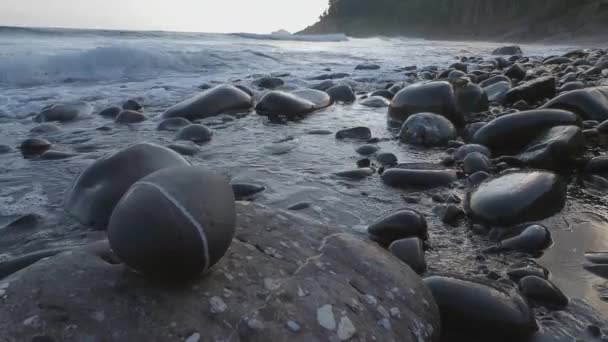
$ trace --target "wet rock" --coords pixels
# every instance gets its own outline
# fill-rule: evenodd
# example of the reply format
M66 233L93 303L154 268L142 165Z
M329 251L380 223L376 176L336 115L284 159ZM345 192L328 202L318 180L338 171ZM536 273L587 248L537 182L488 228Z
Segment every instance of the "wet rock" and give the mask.
M394 241L394 242L390 244L389 249L391 253L410 267L418 274L423 274L427 268L423 246L423 241L416 237L413 237Z
M508 93L512 86L506 82L502 81L493 84L484 88L485 93L486 92L489 102L495 102L501 104L505 102Z
M343 84L341 85L337 85L330 88L325 91L331 98L335 102L343 102L350 103L355 101L356 97L351 86Z
M462 114L458 112L456 98L451 84L447 82L430 82L432 83L410 85L397 93L393 99L389 108L389 116L392 120L403 122L407 120L410 115L421 113L434 113L444 116L457 126L464 124L464 118Z
M111 118L115 118L122 112L122 108L121 107L113 106L115 107L110 107L103 110L99 112L99 115L105 117Z
M356 149L356 152L362 155L367 156L372 155L381 149L378 146L372 145L367 144L367 145L360 146L360 147Z
M577 90L585 88L585 85L581 82L568 82L561 86L558 90L559 93L567 92L575 90Z
M376 70L380 69L380 66L376 64L366 63L362 63L364 64L360 64L355 67L355 70Z
M316 110L316 107L314 103L310 101L293 94L277 91L272 91L264 96L257 105L255 109L258 114L271 117L284 116L290 118L296 118L310 113Z
M297 203L288 207L287 209L293 211L297 211L307 209L311 207L311 204L307 202L301 202Z
M524 100L520 100L518 101L512 105L513 108L520 111L524 111L532 109L532 107Z
M483 154L479 152L474 152L467 154L463 161L463 168L465 173L469 175L473 174L480 171L486 172L491 168L491 163L489 159Z
M586 253L585 254L585 258L589 261L596 264L608 264L608 252L588 252Z
M546 77L541 77L527 82L511 89L507 92L505 100L510 103L514 103L518 101L523 100L529 103L534 103L546 99L551 99L556 96L556 79L552 76L548 76Z
M566 307L569 303L569 299L553 284L547 280L536 276L529 276L522 278L519 282L519 289L523 295L537 303L557 307Z
M465 113L479 113L488 110L489 106L489 101L488 96L485 91L479 86L475 84L470 83L465 86L461 87L457 87L455 93L457 100L457 105L460 112Z
M41 112L35 117L35 122L66 122L75 120L79 117L86 116L90 115L93 111L93 107L89 103L83 102L76 102L78 103L67 104L69 103L61 104L54 104L43 108Z
M368 127L364 127L360 126L361 127L356 127L348 129L339 130L336 134L336 139L341 140L346 139L367 140L371 138L371 131Z
M115 118L115 122L118 123L124 124L137 123L145 121L147 118L145 115L140 112L131 110L124 110Z
M524 67L517 63L511 66L505 70L504 75L510 78L510 79L518 81L518 80L522 80L524 79L526 75L526 71Z
M283 80L279 78L275 77L264 77L253 81L253 84L261 88L272 89L274 89L284 85L285 84Z
M500 116L478 130L475 134L474 139L475 143L489 147L493 150L504 151L518 151L532 141L538 135L540 131L556 126L567 125L576 125L578 120L577 116L571 112L560 110L543 109L539 110L526 111Z
M318 76L311 78L313 80L327 80L342 79L350 76L350 74L341 72L335 72L337 73L322 74Z
M394 98L394 93L388 90L376 90L369 95L371 99L371 97L382 97L387 99L388 100L392 100L393 96ZM390 106L390 101L389 104Z
M592 158L587 164L585 167L585 172L589 173L598 174L608 174L608 156L600 156L598 157Z
M360 105L373 108L384 108L389 107L390 103L390 102L387 98L380 96L370 96L370 97L362 101Z
M521 279L528 276L534 276L539 277L543 279L548 279L549 274L548 270L545 269L539 266L526 266L528 267L523 267L511 270L507 272L507 274L511 280L518 282Z
M497 83L504 82L511 86L511 79L503 75L497 75L492 77L491 77L479 83L479 86L483 88L487 88Z
M56 133L61 131L60 127L52 123L43 123L31 129L30 132L36 134L47 134Z
M21 153L26 157L32 157L37 156L42 154L50 149L52 144L48 141L44 139L36 138L30 138L23 141L20 146Z
M456 161L463 161L466 157L468 155L475 152L479 153L486 157L490 158L491 154L490 150L486 147L482 145L474 144L469 144L461 146L457 149L453 155Z
M384 245L388 245L397 240L414 237L426 240L428 236L427 224L423 215L416 211L407 209L403 209L388 214L380 218L368 227L368 233L371 239Z
M3 154L7 153L11 151L11 147L7 145L0 144L0 154Z
M336 85L333 81L329 80L326 80L310 87L313 89L319 90L321 91L325 91L330 88Z
M480 184L491 176L489 173L482 171L478 171L469 176L468 181L469 179L470 184L474 186Z
M202 168L193 166L185 166L160 170L149 175L136 182L122 198L113 210L108 226L108 238L111 247L118 257L130 267L150 277L173 281L193 278L207 271L223 257L234 237L236 220L235 205L235 198L226 178ZM168 215L165 208L171 208Z
M49 150L40 155L40 159L43 160L59 160L71 158L77 155L77 154L61 151L57 151Z
M236 183L232 185L233 192L236 200L242 200L248 198L250 198L255 195L262 192L266 189L264 186L254 184L240 183Z
M169 149L157 145L146 143L141 143L126 148L97 160L82 172L68 191L64 205L66 211L82 224L104 229L108 222L113 209L121 198L131 186L142 178L154 172L164 168L189 165L187 161L177 153Z
M140 111L140 112L143 111L143 106L137 101L133 99L129 99L131 100L127 100L122 106L123 110Z
M431 170L394 168L385 171L382 175L383 182L389 186L408 189L415 188L427 189L446 186L456 181L457 177L456 172L448 170Z
M177 143L166 146L170 149L182 155L188 156L192 156L195 155L200 152L201 148L197 145L194 143L184 144L178 143Z
M297 90L291 93L298 97L309 101L313 103L315 107L315 110L323 109L332 105L333 101L330 96L326 92L314 89L304 89L300 90Z
M522 55L523 53L520 47L516 45L512 45L514 46L505 46L497 48L491 53L494 55Z
M449 120L442 116L430 113L419 113L409 116L408 118L404 123L400 132L400 138L402 142L417 145L430 147L441 146L445 146L451 140L456 139L456 130L454 126Z
M441 220L442 222L453 226L457 226L460 219L464 217L465 215L464 211L457 206L453 205L449 205L440 209Z
M542 108L551 108L568 110L578 114L583 120L596 120L600 122L608 120L608 87L595 87L571 91L563 94L546 103Z
M548 65L555 65L568 64L572 62L571 58L558 56L556 57L554 57L546 59L543 63L543 64Z
M196 124L192 124L179 130L176 135L176 140L182 140L191 141L198 144L205 143L211 140L213 135L213 131L205 125Z
M190 121L184 118L180 117L175 117L171 118L165 119L158 124L157 129L159 131L178 131L183 128L190 125L191 123Z
M380 153L375 156L376 161L382 165L387 166L393 166L397 164L398 160L396 156L392 153Z
M473 219L495 226L505 226L544 219L562 210L565 204L566 198L565 184L560 177L552 173L536 171L528 172L515 172L503 175L484 183L476 190L469 195L467 210Z
M255 95L254 91L250 89L250 88L244 85L241 84L237 84L233 86L241 90L253 98ZM208 87L207 89L209 89Z
M518 159L530 166L537 168L557 170L575 165L572 161L584 154L586 148L585 143L585 137L579 127L575 126L556 126L544 131L525 148L522 153L518 155Z
M430 288L440 310L443 330L456 330L460 332L466 332L474 335L497 336L511 336L514 341L534 333L537 328L533 313L524 299L517 294L472 281L440 276L433 276L424 279L425 284Z
M175 340L178 335L183 339L200 331L202 341L210 335L223 340L244 332L223 322L243 322L247 340L256 341L310 340L320 336L336 340L353 335L374 336L381 341L397 340L407 342L438 341L440 332L439 313L431 294L416 274L382 248L330 226L322 226L309 219L258 205L237 203L237 220L236 237L226 254L212 271L182 287L150 281L135 273L126 271L124 266L111 265L96 256L78 251L64 253L37 263L2 281L9 283L0 313L0 338L28 341L41 332L23 324L23 320L35 314L44 325L44 334L58 341L68 340L85 341L92 336L104 340L136 341ZM358 288L373 297L382 298L388 288L397 290L399 300L391 301L391 312L399 312L399 319L390 330L377 329L377 310L363 310L354 316L345 303L351 303L351 298L361 298ZM329 330L320 325L317 319L317 310L328 304L335 323L335 330ZM228 309L214 314L208 298L221 297ZM296 318L301 330L297 335L285 326L287 320ZM279 259L260 253L255 246L265 250L275 250L285 257ZM103 325L90 317L93 312L105 312ZM69 324L79 328L66 331L66 322L56 317L69 317ZM275 279L272 291L266 288L264 279ZM146 320L133 313L133 308L146 313ZM230 297L221 296L227 287L235 294ZM299 293L307 294L306 300L296 300ZM252 308L263 308L258 314L252 314ZM245 275L247 280L243 281L239 274ZM247 305L243 305L243 298L247 298ZM249 330L261 326L265 328Z
M372 163L370 159L368 158L364 158L357 161L357 167L362 168L367 168L371 167Z
M344 178L354 180L360 180L368 177L374 174L375 170L372 169L367 167L363 167L358 169L346 171L339 172L335 173L335 176L342 178Z
M487 125L487 122L476 122L465 126L465 128L462 132L462 137L465 142L469 143L473 141L474 140L474 136L478 130Z
M507 238L499 242L497 246L492 247L486 251L488 252L517 251L527 253L537 253L542 251L551 245L552 241L550 232L544 227L540 225L533 225L524 229L522 232L515 236Z
M253 99L249 94L234 86L230 85L221 85L205 91L198 95L175 105L162 114L163 119L174 117L182 117L192 121L193 120L206 118L224 113L243 112L249 111L253 105Z

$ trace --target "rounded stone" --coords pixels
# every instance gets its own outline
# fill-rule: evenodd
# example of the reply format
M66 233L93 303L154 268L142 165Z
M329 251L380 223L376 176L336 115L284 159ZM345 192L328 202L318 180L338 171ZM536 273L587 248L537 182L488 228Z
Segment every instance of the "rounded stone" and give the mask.
M47 134L56 133L62 130L61 129L60 127L52 123L43 123L31 129L30 132L34 134Z
M540 304L559 307L566 307L569 303L569 298L558 288L554 284L543 278L532 275L522 278L519 282L519 288L522 294L528 298Z
M487 179L491 177L492 176L488 173L483 171L479 171L469 176L468 181L469 179L470 184L474 186L480 184Z
M509 103L515 103L522 100L532 104L545 99L551 99L556 96L557 90L556 78L552 76L547 76L545 77L541 77L534 79L512 88L506 93L505 101Z
M552 242L551 235L548 229L540 225L533 225L526 228L519 234L513 237L508 238L501 241L498 246L500 250L510 250L528 253L535 253L543 250L550 246Z
M243 183L236 183L231 185L232 187L235 198L238 200L249 198L259 193L263 192L266 188L260 185Z
M191 141L195 143L202 143L209 142L214 134L211 129L204 125L198 124L192 124L179 130L176 135L176 140L184 140Z
M253 100L251 96L243 90L231 85L220 85L189 99L179 103L168 109L162 116L162 118L181 117L191 120L201 119L225 113L241 112L250 110L253 105Z
M255 108L256 112L260 115L269 116L285 116L291 118L306 115L316 110L316 105L310 101L293 94L279 91L272 91L265 95L260 101Z
M21 152L24 156L29 157L40 155L49 150L52 144L48 141L44 139L36 138L30 138L23 141L20 146Z
M371 130L367 127L360 126L357 127L346 129L341 130L336 133L336 139L340 140L347 139L367 140L372 137Z
M381 149L378 146L374 145L367 144L367 145L360 146L360 147L356 149L356 152L362 155L367 156L372 155Z
M455 93L457 100L457 104L460 112L465 113L478 113L486 111L489 109L489 103L488 96L485 90L479 86L475 84L470 83L463 87L457 87Z
M497 48L491 53L494 55L522 55L523 53L520 47L516 45L512 45L514 46L505 46Z
M457 176L454 171L446 170L433 170L411 169L392 168L384 172L381 177L384 183L390 186L394 187L407 189L412 188L427 189L445 186L449 185L457 180Z
M143 106L137 101L133 99L129 99L123 103L122 107L124 110L141 111L139 112L143 111Z
M504 175L484 183L476 190L469 195L467 208L472 217L476 220L496 226L505 226L544 219L553 215L562 210L566 201L566 191L565 184L559 176L549 172L531 171L529 172L515 172Z
M455 329L460 332L467 332L477 334L488 334L492 336L500 335L513 337L512 341L521 340L516 338L530 335L536 331L537 327L533 314L525 300L516 293L512 293L487 285L472 281L443 276L433 276L424 279L424 283L429 287L439 307L441 315L442 327L447 330Z
M417 237L423 240L428 239L428 231L426 219L423 215L416 211L408 209L403 209L388 214L380 218L370 225L367 230L370 237L373 240L383 244L388 245L397 240L413 237Z
M72 121L81 116L85 116L90 115L93 111L93 107L89 103L83 102L78 102L76 103L55 104L45 107L35 118L35 122L51 122L55 121L60 122L65 122Z
M76 156L76 154L62 151L57 151L49 150L40 155L40 159L45 160L59 160L71 158L75 156Z
M409 266L418 274L423 274L427 268L423 247L423 242L418 238L408 238L395 241L389 245L389 249L391 253Z
M364 179L374 174L375 174L375 170L372 169L368 167L364 167L362 168L358 168L358 169L339 172L335 173L334 175L338 177L343 178L354 180L359 180Z
M370 96L370 97L362 101L360 105L373 108L385 108L389 106L390 105L390 101L384 97L380 96Z
M454 125L461 126L464 122L464 116L458 112L456 98L452 87L450 83L441 81L442 82L434 82L423 84L415 84L404 88L397 93L392 100L389 109L389 115L391 119L401 122L404 122L409 116L419 113L435 113L443 116L450 120Z
M116 115L115 122L117 123L126 124L135 123L139 123L144 121L148 118L142 113L137 111L129 110L123 110L117 117Z
M495 102L500 104L504 103L506 99L506 95L511 88L510 83L502 81L488 86L484 89L487 95L489 102Z
M97 160L82 172L68 191L64 205L66 211L83 224L100 228L105 228L108 222L113 209L124 194L133 184L142 178L156 171L170 167L189 165L183 157L174 151L160 146L148 143L141 143L126 148Z
M157 129L159 131L178 131L183 128L191 124L192 123L188 120L184 118L180 117L175 117L171 118L165 119L158 124Z
M444 146L451 140L456 139L456 130L453 124L443 116L430 113L420 113L409 116L402 126L400 133L400 137L401 141L410 144L429 147Z
M151 174L135 183L122 198L112 213L108 228L108 238L112 249L120 259L132 268L149 276L170 280L191 278L205 272L222 258L230 245L235 233L236 218L235 201L232 189L225 178L199 167L187 166L164 169Z
M398 163L398 159L396 155L392 153L380 153L375 156L376 161L382 165L387 166L393 166L397 164Z
M297 90L291 93L294 95L311 102L315 105L315 110L322 109L330 106L334 103L330 96L326 92L314 89L300 89L302 90Z
M195 143L191 142L191 143L182 144L178 143L169 145L167 147L172 150L182 155L188 156L192 156L200 152L201 148L197 145Z
M570 91L563 94L546 103L542 108L549 108L569 110L577 114L584 120L596 120L600 122L608 120L608 86L604 86Z
M481 171L487 172L491 167L491 163L489 159L483 154L479 152L474 152L467 154L463 161L463 167L465 174L470 175L475 173Z
M284 85L285 83L282 79L275 77L264 77L253 81L255 82L252 83L261 88L272 89L274 89Z
M479 84L482 88L486 88L490 87L490 86L500 82L504 82L508 84L510 89L511 84L511 80L507 77L503 75L497 75L492 77L491 77L484 81L479 83Z
M329 94L331 98L334 102L343 102L350 103L355 101L356 97L353 90L351 86L344 84L340 85L337 85L330 88L325 91Z
M369 95L371 99L371 97L382 97L388 100L390 100L394 97L394 93L390 91L385 89L380 89L382 90L377 90L373 92ZM389 104L390 106L390 101Z
M456 161L463 161L466 157L468 154L476 152L481 154L489 158L491 157L491 151L486 147L482 145L476 144L468 144L460 147L459 147L453 155Z

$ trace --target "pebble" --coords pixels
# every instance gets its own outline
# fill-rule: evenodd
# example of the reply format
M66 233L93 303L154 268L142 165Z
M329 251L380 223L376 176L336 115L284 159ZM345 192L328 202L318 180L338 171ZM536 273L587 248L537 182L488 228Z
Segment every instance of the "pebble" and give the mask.
M200 333L194 333L185 340L185 342L199 342L201 337Z
M332 331L336 329L336 323L334 315L332 309L333 309L332 305L327 304L317 309L317 318L319 325L328 330L332 330Z
M296 333L300 331L301 330L301 326L296 322L291 320L286 323L286 328L287 326L288 330L294 333Z
M209 301L210 305L210 309L211 313L216 314L224 312L228 309L228 307L225 303L222 298L215 296L211 297Z
M351 321L347 316L343 316L340 320L338 327L337 333L338 337L341 341L347 341L351 339L356 333L356 329Z

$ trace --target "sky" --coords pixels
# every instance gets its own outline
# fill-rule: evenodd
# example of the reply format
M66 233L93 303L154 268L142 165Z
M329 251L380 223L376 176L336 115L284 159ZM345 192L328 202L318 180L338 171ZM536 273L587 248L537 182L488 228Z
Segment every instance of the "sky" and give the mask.
M203 32L243 32L266 33L282 29L292 32L300 30L316 22L319 16L327 7L328 0L0 0L0 26L23 26L112 29L157 30Z

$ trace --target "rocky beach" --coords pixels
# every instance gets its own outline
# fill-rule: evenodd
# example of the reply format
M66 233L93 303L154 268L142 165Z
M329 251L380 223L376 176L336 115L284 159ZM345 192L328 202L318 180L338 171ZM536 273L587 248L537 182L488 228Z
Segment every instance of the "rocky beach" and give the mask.
M218 35L121 34L125 46L105 46L114 33L66 30L65 55L49 56L16 44L16 37L62 44L56 31L0 31L0 42L17 52L0 54L0 89L0 338L4 341L457 341L608 341L608 51L605 47L518 45L477 42L447 42L388 38L337 40L326 35L290 40ZM38 65L36 73L20 62ZM94 59L101 70L89 65Z

